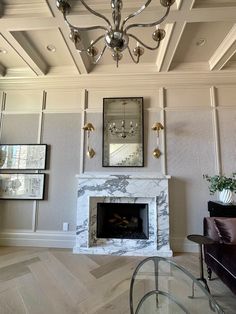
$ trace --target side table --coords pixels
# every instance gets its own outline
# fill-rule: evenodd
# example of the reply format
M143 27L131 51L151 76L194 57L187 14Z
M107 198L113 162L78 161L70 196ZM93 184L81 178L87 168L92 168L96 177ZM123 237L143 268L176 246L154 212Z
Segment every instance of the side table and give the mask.
M212 217L236 217L236 204L222 204L221 202L217 202L209 201L208 204L208 210L211 218Z
M206 289L210 294L210 290L206 280L204 276L203 261L203 245L209 245L214 243L214 240L206 236L194 234L187 236L187 239L198 244L199 246L199 259L200 273L200 277L196 279L203 282ZM192 286L192 297L194 297L194 286Z

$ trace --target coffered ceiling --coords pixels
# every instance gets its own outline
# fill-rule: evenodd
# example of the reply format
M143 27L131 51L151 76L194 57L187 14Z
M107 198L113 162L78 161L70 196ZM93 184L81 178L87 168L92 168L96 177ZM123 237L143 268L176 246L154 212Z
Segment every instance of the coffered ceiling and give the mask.
M84 53L80 54L75 48L69 37L69 30L56 6L56 0L0 0L0 79L22 77L56 77L100 74L179 72L191 72L236 71L236 0L177 0L171 8L170 14L161 26L166 30L166 37L161 43L159 49L153 52L146 49L138 65L134 64L126 51L118 69L111 56L111 52L107 50L98 65L93 65L90 58ZM92 15L82 6L79 0L70 0L72 11L69 18L72 24L80 26L85 26L97 24L104 25L104 21ZM164 9L160 4L159 0L152 0L151 5L142 13L131 21L133 22L150 22L156 20L164 13ZM110 0L86 0L87 4L107 17L111 20ZM123 0L123 17L137 10L146 0ZM151 36L154 28L140 28L132 32L148 44L152 44ZM102 32L100 31L94 31L83 35L83 40L88 43ZM131 42L130 47L134 48L137 43ZM97 48L102 49L102 45Z

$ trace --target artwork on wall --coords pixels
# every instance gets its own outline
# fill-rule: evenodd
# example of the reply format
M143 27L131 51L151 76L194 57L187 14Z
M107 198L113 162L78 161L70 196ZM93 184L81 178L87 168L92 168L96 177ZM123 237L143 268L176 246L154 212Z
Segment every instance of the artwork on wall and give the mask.
M2 145L0 145L0 169L9 170L33 170L35 169L40 170L45 169L46 164L46 160L47 144L8 144Z
M103 101L103 167L144 167L144 155L143 132L143 97L125 97L123 98L104 98Z
M5 173L0 175L0 199L18 199L24 200L22 199L35 200L42 200L44 197L44 182L45 174L17 173Z

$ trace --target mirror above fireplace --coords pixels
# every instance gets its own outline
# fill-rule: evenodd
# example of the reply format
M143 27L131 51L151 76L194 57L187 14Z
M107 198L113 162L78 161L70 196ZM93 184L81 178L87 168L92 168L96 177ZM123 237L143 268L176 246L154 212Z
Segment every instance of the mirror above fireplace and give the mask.
M125 98L104 98L103 101L103 167L144 167L143 148L143 97L127 97Z

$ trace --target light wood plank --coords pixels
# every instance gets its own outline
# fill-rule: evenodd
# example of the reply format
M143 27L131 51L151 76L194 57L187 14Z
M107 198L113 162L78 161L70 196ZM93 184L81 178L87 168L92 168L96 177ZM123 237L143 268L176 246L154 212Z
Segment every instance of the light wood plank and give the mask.
M31 271L33 275L37 281L39 286L48 296L51 300L51 304L53 305L53 309L59 314L73 314L78 313L78 308L75 308L68 299L68 295L64 293L64 292L59 286L57 282L53 276L42 262L38 262L33 264L29 266Z
M23 303L21 298L16 288L15 288L4 291L0 295L0 313L3 314L28 314Z
M44 314L48 313L53 314L57 314L57 313L54 309L52 304L51 301L48 296L39 286L37 280L31 275L33 274L27 274L18 279L18 280L17 284L19 293L21 296L26 308L28 312L28 313L39 314Z

